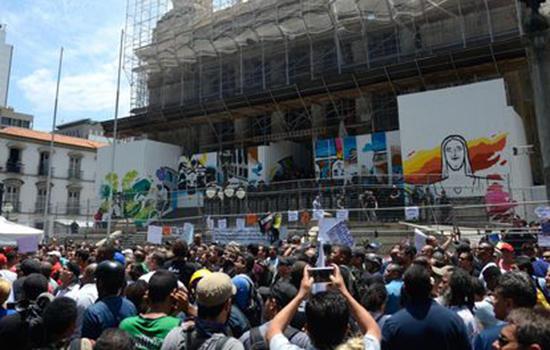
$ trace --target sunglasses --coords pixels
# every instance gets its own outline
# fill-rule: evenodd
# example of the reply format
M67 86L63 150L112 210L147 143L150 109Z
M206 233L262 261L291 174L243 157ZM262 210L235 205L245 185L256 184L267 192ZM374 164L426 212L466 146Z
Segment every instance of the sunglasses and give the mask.
M507 345L512 341L508 339L501 333L498 338L497 341L499 345L500 348L502 348Z
M543 255L543 259L545 260L549 260L550 259L550 255Z

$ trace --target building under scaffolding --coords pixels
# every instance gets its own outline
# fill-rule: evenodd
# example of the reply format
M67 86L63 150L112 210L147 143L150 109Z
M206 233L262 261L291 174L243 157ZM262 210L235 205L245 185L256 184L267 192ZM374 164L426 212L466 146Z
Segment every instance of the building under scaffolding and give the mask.
M171 1L129 0L126 68L131 74L133 115L118 121L121 133L133 136L146 134L150 138L181 145L187 153L258 144L280 139L302 141L318 137L333 137L343 131L354 134L398 129L396 95L503 76L517 86L525 86L524 74L515 74L527 68L526 51L522 43L521 6L514 0L204 0L175 0ZM528 99L523 98L524 88L517 88L510 96L524 118L532 114ZM113 129L111 121L105 123L106 130Z

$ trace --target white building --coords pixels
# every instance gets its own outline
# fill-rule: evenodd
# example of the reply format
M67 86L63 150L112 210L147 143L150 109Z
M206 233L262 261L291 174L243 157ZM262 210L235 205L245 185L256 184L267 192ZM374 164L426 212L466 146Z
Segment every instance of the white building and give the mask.
M94 191L96 172L96 162L97 150L105 144L88 140L60 135L55 135L55 150L52 159L50 156L50 148L51 134L37 131L14 127L0 129L0 180L4 185L4 211L3 215L14 221L40 228L44 226L44 214L47 197L47 181L50 158L52 160L51 193L50 210L51 216L57 224L69 225L75 220L82 226L93 219L93 205L90 201L97 196Z
M11 66L13 50L13 46L6 44L6 25L1 23L0 24L0 107L7 107L7 102L8 92L10 76Z

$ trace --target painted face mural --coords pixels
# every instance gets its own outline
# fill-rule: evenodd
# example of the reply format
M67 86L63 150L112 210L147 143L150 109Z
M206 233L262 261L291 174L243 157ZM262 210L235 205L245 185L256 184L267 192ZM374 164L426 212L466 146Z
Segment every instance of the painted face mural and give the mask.
M443 173L450 171L448 170L457 171L463 169L466 173L471 172L471 168L469 165L470 161L468 153L468 148L465 139L461 136L453 135L448 137L443 141L441 149L442 153L443 165Z

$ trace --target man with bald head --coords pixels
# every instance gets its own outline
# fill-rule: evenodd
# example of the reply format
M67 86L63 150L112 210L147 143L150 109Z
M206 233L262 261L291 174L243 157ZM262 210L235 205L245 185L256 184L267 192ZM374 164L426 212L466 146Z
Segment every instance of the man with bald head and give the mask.
M80 338L81 330L82 323L84 314L87 308L95 303L98 298L98 292L95 281L95 272L97 264L93 263L88 265L84 270L82 278L82 285L78 293L76 299L78 316L77 314L76 328L72 338Z

